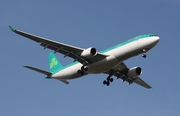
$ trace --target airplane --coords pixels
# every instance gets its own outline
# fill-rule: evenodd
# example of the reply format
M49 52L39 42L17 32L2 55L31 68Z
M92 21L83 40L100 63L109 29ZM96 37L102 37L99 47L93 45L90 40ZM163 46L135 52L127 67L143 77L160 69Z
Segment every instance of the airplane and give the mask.
M160 39L161 38L154 34L147 34L141 35L109 48L99 52L94 47L90 47L85 49L58 42L38 36L14 29L11 25L9 28L15 33L30 39L36 42L37 42L46 49L47 48L53 50L53 52L48 55L48 58L50 71L46 71L30 66L24 66L24 67L35 71L46 75L46 78L51 79L56 79L66 84L69 84L68 80L73 79L79 78L86 75L91 74L98 74L103 73L108 75L106 79L103 82L103 84L109 86L111 82L112 83L114 79L111 77L113 76L117 77L117 79L121 78L123 83L125 80L129 85L133 83L135 83L139 85L148 89L153 87L149 85L138 76L142 74L142 68L138 66L136 66L132 68L128 68L123 61L138 55L141 54L143 58L146 58L146 53L151 49L158 43ZM66 57L70 57L71 58L75 60L67 66L62 66L55 55L56 52L63 54L65 58Z

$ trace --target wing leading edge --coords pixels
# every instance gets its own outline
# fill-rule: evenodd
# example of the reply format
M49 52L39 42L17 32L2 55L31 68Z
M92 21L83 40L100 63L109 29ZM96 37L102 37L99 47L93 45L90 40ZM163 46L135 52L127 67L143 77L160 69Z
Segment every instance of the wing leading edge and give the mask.
M93 63L101 60L107 57L108 56L100 53L97 53L97 55L91 58L84 58L80 56L81 54L85 49L73 46L58 42L51 40L38 36L31 34L18 30L14 29L13 27L9 26L10 29L17 34L18 34L25 37L30 39L36 42L40 43L40 45L44 47L45 50L47 48L53 50L55 53L58 52L64 55L65 58L67 56L73 58L75 62L76 61L77 61L83 64L86 60L87 61L91 63Z

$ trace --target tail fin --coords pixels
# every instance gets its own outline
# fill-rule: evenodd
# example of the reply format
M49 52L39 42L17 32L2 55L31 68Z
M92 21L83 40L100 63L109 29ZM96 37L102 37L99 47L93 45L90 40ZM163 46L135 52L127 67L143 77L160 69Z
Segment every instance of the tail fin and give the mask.
M54 53L50 53L48 56L49 65L50 69L50 72L54 73L52 74L56 73L63 68L63 67L58 60Z

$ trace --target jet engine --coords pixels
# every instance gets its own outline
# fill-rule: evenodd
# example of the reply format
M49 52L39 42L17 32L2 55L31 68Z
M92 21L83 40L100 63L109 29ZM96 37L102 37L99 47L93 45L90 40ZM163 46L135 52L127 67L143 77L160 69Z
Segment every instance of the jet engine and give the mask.
M139 67L134 67L130 69L129 70L127 75L130 77L135 78L140 75L142 74L142 69Z
M92 47L86 49L81 53L81 57L88 58L94 57L97 53L96 49Z

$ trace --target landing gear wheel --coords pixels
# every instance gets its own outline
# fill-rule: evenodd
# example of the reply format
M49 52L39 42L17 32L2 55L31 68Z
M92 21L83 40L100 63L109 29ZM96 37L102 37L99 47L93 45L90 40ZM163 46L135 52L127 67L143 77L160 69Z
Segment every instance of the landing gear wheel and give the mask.
M107 82L105 79L103 82L104 86Z
M80 74L81 74L81 70L78 70L77 73Z
M107 81L110 81L111 78L109 77L107 77Z
M88 70L87 66L82 66L80 70L83 72L86 72Z
M87 66L86 68L84 68L85 73L88 69Z
M82 66L81 69L81 71L84 71L84 66Z
M83 75L84 75L84 71L78 70L77 73Z
M110 82L107 82L106 85L109 86L110 84Z
M145 54L143 54L142 57L145 58L148 56Z
M110 82L113 82L114 79L112 78L110 78Z

